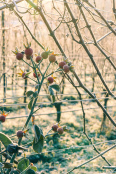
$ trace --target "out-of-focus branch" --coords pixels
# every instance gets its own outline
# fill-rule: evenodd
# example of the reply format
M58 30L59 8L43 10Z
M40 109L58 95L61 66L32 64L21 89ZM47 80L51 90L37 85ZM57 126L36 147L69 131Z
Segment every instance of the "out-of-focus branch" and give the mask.
M98 43L105 38L112 33L112 32L113 31L109 32L96 41ZM89 42L86 44L93 44L95 42ZM113 29L116 31L116 28Z
M106 83L102 76L102 75L99 70L96 63L93 58L93 56L90 52L86 45L85 44L81 34L78 26L76 22L75 17L74 17L72 12L66 0L64 0L65 5L70 15L70 17L71 17L75 27L77 33L80 40L80 42L82 45L84 49L88 55L96 71L104 86L110 95L115 99L116 99L116 96L113 95Z
M106 115L115 127L116 127L116 124L107 112L106 110L102 105L97 99L95 95L94 97L94 93L93 95L83 84L78 76L75 71L73 73L80 86L94 99L95 99L95 100L100 108L101 108Z
M115 145L104 151L98 155L94 157L89 160L88 160L85 162L75 167L71 170L68 172L66 173L68 174L75 170L76 169L77 169L82 166L96 159L102 155L106 153L116 147L116 143Z
M6 8L13 8L15 6L14 2L10 3L4 5L0 7L0 10L2 10ZM16 4L21 2L25 0L16 0L15 2Z
M38 11L46 26L50 33L50 35L53 39L58 47L63 56L66 57L65 53L64 52L57 39L49 24L44 15L42 11L42 9L35 5L32 1L28 0L25 1L30 4L36 11Z
M116 169L116 166L104 166L103 169Z
M103 50L98 44L95 37L90 25L89 24L83 10L81 6L82 5L80 1L78 0L75 1L79 4L79 9L82 15L88 29L93 39L94 43L94 44L98 49L106 58L108 60L115 70L116 70L116 67L110 58Z
M109 31L110 29L115 36L116 34L116 32L109 24L105 19L101 13L100 13L98 9L97 9L87 0L83 0L84 2L88 4L91 8L93 8L100 17L102 19L109 29Z
M34 41L44 50L44 48L40 43L39 41L38 43L38 41L31 32L27 25L26 24L21 16L14 10L15 15L18 17L26 28L29 33Z

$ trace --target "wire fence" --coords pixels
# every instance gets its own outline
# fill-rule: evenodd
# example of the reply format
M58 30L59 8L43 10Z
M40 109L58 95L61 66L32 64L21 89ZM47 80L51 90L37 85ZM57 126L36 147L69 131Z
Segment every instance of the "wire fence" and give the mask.
M85 149L92 146L98 155L85 162L78 166L73 168L69 173L81 166L101 156L108 164L107 160L102 155L109 151L115 147L116 140L105 141L93 144L87 133L85 121L85 111L94 110L99 110L100 108L104 119L106 115L115 127L115 106L116 108L115 99L116 87L115 46L116 25L115 22L116 12L111 9L114 9L113 2L107 2L108 6L104 6L105 1L101 2L104 4L99 4L94 1L94 5L87 1L79 1L81 0L71 1L55 0L43 1L38 4L42 9L42 11L33 10L29 8L29 4L25 6L18 3L24 0L17 0L14 4L12 1L10 7L8 3L0 2L0 10L4 10L4 16L2 12L0 24L0 34L1 38L0 49L0 54L1 58L0 65L0 87L3 91L0 95L0 109L13 109L17 107L19 111L25 106L26 114L18 113L13 116L14 110L7 119L25 118L29 116L27 109L29 99L27 99L26 92L30 89L35 87L35 84L30 79L26 82L19 79L17 75L19 67L27 69L30 71L30 68L22 62L16 63L14 54L13 56L11 52L17 46L22 51L24 50L23 46L27 39L32 41L32 45L35 52L42 51L42 48L40 48L34 38L44 45L54 49L54 52L60 52L59 56L57 59L58 62L62 60L62 57L69 57L75 66L75 71L78 75L67 75L64 83L61 87L64 91L61 93L57 93L56 97L57 99L54 104L61 104L61 108L64 104L67 106L72 106L76 105L76 109L57 110L56 112L48 112L47 107L54 105L46 88L46 82L45 87L39 95L40 98L35 105L43 109L46 104L46 112L40 112L32 115L36 116L51 115L56 115L64 113L82 112L83 116L83 132L91 145L81 146L72 146L56 150L46 151L42 153L51 153L55 152L81 148ZM105 143L110 146L110 145L114 144L113 146L105 151L100 153L95 147ZM61 83L63 79L58 76L57 83ZM49 32L54 34L50 35L54 40L50 41ZM55 65L50 69L54 71L56 66ZM22 102L23 98L28 100L26 102ZM43 70L46 63L44 62L42 66ZM27 10L25 14L24 14L23 10ZM19 16L23 12L23 17ZM95 106L97 102L98 107ZM13 9L14 5L16 9ZM72 95L74 98L70 98ZM85 107L86 104L89 107ZM110 116L109 113L113 113ZM32 33L32 38L30 33Z

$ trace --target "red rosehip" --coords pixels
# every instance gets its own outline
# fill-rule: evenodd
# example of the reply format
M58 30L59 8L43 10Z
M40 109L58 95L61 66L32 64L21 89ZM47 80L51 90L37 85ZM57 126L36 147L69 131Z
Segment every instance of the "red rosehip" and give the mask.
M59 67L62 69L63 69L63 66L67 64L65 63L67 62L63 61L59 63Z
M62 127L59 127L57 130L59 134L63 134L63 130L64 131Z
M3 114L2 116L1 114L0 119L1 122L5 122L6 118Z
M52 126L52 130L56 132L58 128L58 125L56 124Z
M42 52L41 56L42 56L43 59L47 59L48 57L48 52Z
M32 48L26 48L25 50L25 54L29 56L32 56L33 52Z
M28 55L26 55L26 59L29 60L30 60L30 56Z
M48 79L47 79L49 83L53 83L54 80L53 77L48 77Z
M34 72L33 75L36 79L37 77L35 73ZM37 73L38 77L40 76L40 73Z
M18 53L17 52L16 57L18 60L22 60L24 55L22 53Z
M29 56L31 55L26 55L26 59L30 60L32 58L33 58L33 55ZM31 58L30 58L30 57L31 57Z
M18 131L17 132L17 136L18 138L22 138L24 136L24 132L20 130Z
M66 73L70 72L68 71L70 70L68 65L64 65L63 68L64 72Z
M56 56L54 55L50 55L49 58L50 63L51 62L55 62L56 60Z
M22 76L23 79L26 79L27 78L26 73L23 73Z
M43 60L42 59L42 57L41 56L37 56L36 58L36 62L39 63L39 61Z

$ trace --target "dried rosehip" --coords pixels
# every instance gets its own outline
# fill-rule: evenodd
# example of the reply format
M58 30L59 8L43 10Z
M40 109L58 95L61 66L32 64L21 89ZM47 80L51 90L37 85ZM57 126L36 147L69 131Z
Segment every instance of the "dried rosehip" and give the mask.
M3 114L2 116L1 114L0 119L1 122L5 122L6 118Z
M63 66L67 64L65 63L67 62L63 61L59 63L59 67L62 69L63 69Z
M47 79L50 84L53 83L54 79L53 77L48 77L48 79Z
M9 144L6 149L9 153L10 154L17 153L19 149L20 150L28 151L28 149L15 144Z
M13 144L9 144L7 147L7 149L6 149L9 153L10 154L17 153L18 151L18 146Z
M59 134L63 134L64 131L62 127L59 127L57 130Z
M18 60L22 60L24 56L25 55L21 53L17 53L16 56L16 57Z
M32 56L33 52L32 48L28 47L25 49L25 52L26 56Z
M52 126L52 130L56 132L58 128L58 125L56 124Z
M67 73L68 73L70 69L68 65L64 65L63 68L64 72Z
M35 59L38 64L42 59L42 57L41 56L37 56L36 59Z
M17 132L17 136L18 138L22 138L24 136L24 132L20 130L18 131Z
M19 60L22 60L24 56L24 52L19 52L18 48L15 48L15 51L11 51L17 56L15 57Z
M56 60L56 56L54 55L50 55L49 58L50 63L51 62L55 62Z
M34 72L33 75L36 79L37 77L35 73ZM37 73L38 77L40 76L40 73Z
M25 71L23 74L22 72L22 78L25 79L27 78Z

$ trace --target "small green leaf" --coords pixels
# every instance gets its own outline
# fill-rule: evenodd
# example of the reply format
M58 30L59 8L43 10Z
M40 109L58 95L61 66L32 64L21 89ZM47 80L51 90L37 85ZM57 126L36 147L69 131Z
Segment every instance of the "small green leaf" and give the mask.
M31 166L30 168L36 172L37 171L37 167L35 166Z
M35 87L35 89L38 89L39 88L39 84L38 83Z
M27 76L32 72L28 72L27 74L26 72L26 76Z
M48 87L50 94L50 95L54 95L54 92L50 86Z
M55 101L55 97L56 96L52 95L52 100L54 104Z
M54 92L51 87L51 86L48 87L51 97L52 95L53 104L55 101L55 97Z
M57 91L61 90L60 89L59 85L55 84L49 86Z
M38 139L39 140L41 135L41 131L39 127L36 125L34 125L34 131L36 140L38 143Z
M33 97L36 98L38 95L38 91L37 91L33 93Z
M28 91L27 93L27 97L28 97L34 93L33 91Z
M33 142L33 148L35 152L40 153L42 152L44 142L44 138L43 133L41 129L42 128L40 128L36 125L34 125L34 129L35 135Z
M1 131L0 134L0 140L5 147L6 149L9 144L13 144L12 140L7 136L3 133Z
M41 153L43 149L44 141L44 136L41 134L39 141L36 143L36 139L34 137L33 146L33 150L37 153Z
M18 164L17 169L19 169L21 172L26 169L29 165L29 160L27 158L23 158Z
M30 168L31 169L29 169L24 173L27 174L36 174L34 170Z
M33 98L32 98L29 103L28 106L29 110L30 109L32 108Z

